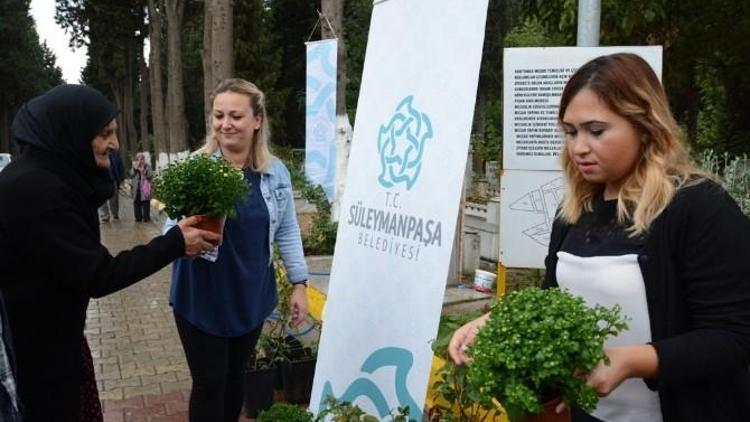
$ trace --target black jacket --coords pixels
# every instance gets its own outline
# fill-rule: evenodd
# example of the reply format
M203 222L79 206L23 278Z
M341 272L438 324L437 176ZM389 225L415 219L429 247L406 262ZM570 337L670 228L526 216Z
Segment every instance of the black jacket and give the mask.
M645 381L650 388L658 390L664 422L714 421L731 422L750 422L750 259L750 223L727 193L713 182L705 182L680 189L674 199L652 225L638 259L645 283L653 343L659 359L659 374L657 379ZM557 219L554 224L546 264L545 287L556 286L556 255L570 226Z
M89 298L103 296L128 286L160 269L184 253L184 243L181 231L177 228L143 246L112 256L100 242L97 208L114 187L106 170L96 168L90 142L112 117L102 99L76 89L68 89L56 98L41 96L44 101L26 109L26 127L22 117L14 122L14 134L26 152L0 173L0 286L5 302L15 352L18 389L27 422L46 421L77 421L80 403L80 376L82 364L82 339ZM48 103L79 102L96 110L92 113L75 112L76 103L68 106L74 110L64 117L66 123L42 121L58 119ZM62 152L55 143L87 143L88 147L76 145ZM58 123L69 128L54 127Z

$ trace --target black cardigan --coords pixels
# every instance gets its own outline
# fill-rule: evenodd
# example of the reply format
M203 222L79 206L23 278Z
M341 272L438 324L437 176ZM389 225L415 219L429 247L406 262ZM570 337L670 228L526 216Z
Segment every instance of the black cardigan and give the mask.
M644 279L653 341L659 360L659 376L646 382L650 389L658 390L664 422L708 421L737 422L750 421L750 263L750 223L727 193L713 182L704 182L680 189L674 199L652 225L638 260ZM570 226L556 218L553 227L546 264L545 287L557 286L556 275L557 253Z
M55 159L40 151L31 151L9 165L0 175L0 288L4 297L16 357L18 390L25 413L25 421L75 421L79 412L81 356L81 344L89 299L106 295L128 286L160 269L184 253L184 242L180 229L176 228L144 245L112 256L100 242L96 206L72 184Z

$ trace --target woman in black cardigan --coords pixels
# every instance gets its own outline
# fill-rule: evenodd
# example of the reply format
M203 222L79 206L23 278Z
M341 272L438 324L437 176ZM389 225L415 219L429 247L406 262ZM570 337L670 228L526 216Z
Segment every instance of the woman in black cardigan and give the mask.
M662 87L649 64L634 54L616 54L595 59L582 66L570 79L562 94L558 118L565 135L561 160L567 188L551 234L544 287L561 287L585 298L589 304L621 305L630 319L630 329L605 344L610 364L600 363L586 378L602 398L591 416L573 408L573 421L712 421L735 422L750 421L750 258L750 222L726 192L692 163L682 142ZM457 363L469 362L465 350L487 318L486 314L455 331L448 350Z
M114 258L101 243L97 209L114 191L108 169L109 163L108 152L118 150L116 107L96 90L79 85L63 85L55 88L23 105L13 122L13 135L23 154L0 173L0 289L4 298L16 362L16 380L25 422L102 420L90 356L83 332L89 299L104 296L126 287L150 275L182 255L194 256L213 247L220 241L219 236L191 227L201 219L194 217L182 220L178 226L147 244L120 253Z

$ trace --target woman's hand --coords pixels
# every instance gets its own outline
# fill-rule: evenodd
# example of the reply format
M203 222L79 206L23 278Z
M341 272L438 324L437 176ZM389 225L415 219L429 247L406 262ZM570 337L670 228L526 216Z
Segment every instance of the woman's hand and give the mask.
M213 249L220 244L222 239L221 235L208 231L192 227L204 220L202 216L190 216L179 221L177 224L182 232L185 246L185 255L189 257L193 257Z
M487 313L467 323L455 331L449 343L448 350L450 356L456 364L464 364L470 362L470 357L465 353L468 348L473 342L478 331L484 325L488 319L490 314Z
M291 326L296 326L303 322L307 316L308 312L308 302L305 283L294 284L290 300L291 322Z
M648 344L606 348L605 352L611 362L607 364L602 361L586 376L588 386L592 386L600 397L605 397L613 391L625 380L629 378L652 378L658 375L658 357L654 348ZM555 412L559 414L563 412L567 406L563 401L556 406Z
M606 364L602 361L587 375L587 384L593 387L599 395L603 397L608 395L622 383L626 378L654 378L658 373L658 357L654 348L648 344L606 348L605 353L609 356L610 363Z

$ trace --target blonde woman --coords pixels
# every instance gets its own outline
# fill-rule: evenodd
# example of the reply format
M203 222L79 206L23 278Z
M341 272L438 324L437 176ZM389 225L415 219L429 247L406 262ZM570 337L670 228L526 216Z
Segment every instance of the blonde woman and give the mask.
M241 407L243 391L242 375L246 361L258 338L263 322L277 304L275 274L271 260L272 242L277 243L290 280L294 285L291 301L293 325L301 322L307 314L306 281L308 277L294 205L290 175L284 164L269 152L269 124L264 95L254 84L241 79L228 79L219 83L212 95L211 128L205 144L197 153L222 156L242 171L251 188L246 204L237 204L238 218L226 220L222 244L214 254L205 255L205 259L181 259L174 263L170 301L193 381L189 412L191 421L237 421ZM176 223L168 220L167 228Z
M605 344L610 364L601 363L586 378L603 398L591 416L573 408L573 421L750 421L750 259L745 255L750 248L750 223L727 193L691 162L661 85L650 66L637 54L616 54L595 59L582 66L569 80L562 94L558 117L565 139L561 156L567 190L552 231L543 287L560 287L585 298L589 304L620 305L629 319L630 328ZM456 330L448 349L458 364L470 361L465 351L486 319L486 315Z

